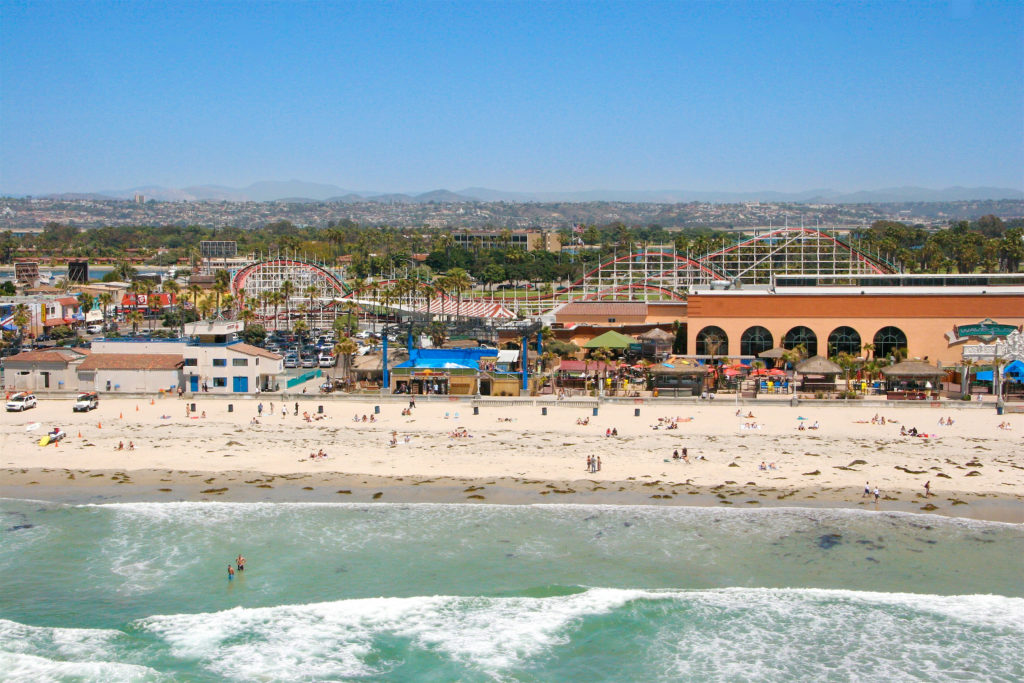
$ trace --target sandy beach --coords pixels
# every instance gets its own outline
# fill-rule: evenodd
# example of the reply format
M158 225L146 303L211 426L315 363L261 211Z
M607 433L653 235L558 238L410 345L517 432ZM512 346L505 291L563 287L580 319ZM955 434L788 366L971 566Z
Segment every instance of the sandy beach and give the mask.
M924 512L1024 523L1024 415L997 416L993 410L917 407L892 408L755 405L738 408L731 404L643 405L637 417L631 405L602 405L596 418L589 409L551 404L545 416L537 406L483 406L476 416L468 403L420 403L409 416L400 414L406 403L381 403L375 422L361 420L374 414L374 402L316 400L289 400L283 416L281 402L265 397L232 401L197 398L197 413L186 416L188 400L103 399L98 410L73 414L71 400L41 399L36 409L0 416L0 496L79 502L106 500L212 500L545 503L849 507ZM69 434L58 446L39 447L39 438L56 425ZM880 501L864 496L865 483L880 489ZM600 457L601 471L587 471L587 456ZM900 436L901 427L916 429L928 437ZM685 447L689 462L672 458ZM953 426L939 425L939 417L953 417ZM887 418L885 425L870 422L876 414ZM309 457L322 449L327 457ZM933 495L925 499L926 481Z

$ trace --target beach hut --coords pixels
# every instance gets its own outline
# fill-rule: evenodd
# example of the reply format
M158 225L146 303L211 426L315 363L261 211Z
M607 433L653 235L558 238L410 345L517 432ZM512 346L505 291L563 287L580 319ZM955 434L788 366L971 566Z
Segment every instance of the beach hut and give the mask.
M675 337L672 333L660 328L654 328L637 336L642 346L642 353L644 357L653 358L665 358L671 353Z
M661 395L666 395L668 391L673 395L696 396L702 393L709 370L707 366L699 365L687 365L665 362L650 366L648 370L651 376L653 388Z
M800 383L799 387L801 391L835 391L836 377L842 374L843 370L839 365L820 355L816 355L797 364L796 371L800 376Z
M945 371L930 364L919 360L907 360L882 368L881 372L885 379L887 395L888 399L925 399L946 375Z

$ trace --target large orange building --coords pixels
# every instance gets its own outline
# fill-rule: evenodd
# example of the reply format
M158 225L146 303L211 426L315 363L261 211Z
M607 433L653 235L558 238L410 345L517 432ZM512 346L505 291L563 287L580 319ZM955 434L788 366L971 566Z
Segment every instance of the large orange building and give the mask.
M869 344L875 356L884 356L899 348L905 348L910 356L951 365L961 361L964 339L957 339L956 326L977 324L986 318L1005 325L1024 326L1024 285L995 285L974 279L943 276L940 286L933 286L937 279L924 276L901 286L890 286L885 279L862 279L857 285L776 287L760 289L700 290L692 292L688 299L687 330L687 354L699 356L753 356L772 347L792 348L802 343L809 353L830 356L842 351L860 356Z

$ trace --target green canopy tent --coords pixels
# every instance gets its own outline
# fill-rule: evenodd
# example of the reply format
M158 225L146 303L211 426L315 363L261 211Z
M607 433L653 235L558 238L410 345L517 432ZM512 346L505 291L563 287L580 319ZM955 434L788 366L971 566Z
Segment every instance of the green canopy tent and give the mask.
M633 345L638 344L637 340L633 338L613 330L610 330L589 341L583 345L583 348L588 349L608 348L621 350L628 349Z

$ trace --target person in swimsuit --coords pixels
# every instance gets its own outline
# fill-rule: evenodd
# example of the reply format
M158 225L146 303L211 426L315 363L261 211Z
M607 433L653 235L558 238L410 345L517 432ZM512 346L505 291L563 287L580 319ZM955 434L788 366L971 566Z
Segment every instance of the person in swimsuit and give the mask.
M235 573L235 571L231 564L229 563L227 567L228 575L228 580L231 581L233 580Z
M246 560L242 555L239 555L236 560L237 570L238 572L242 572L245 568L245 564Z

